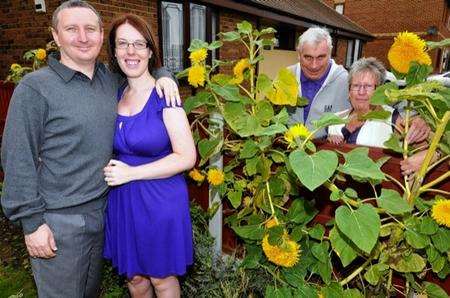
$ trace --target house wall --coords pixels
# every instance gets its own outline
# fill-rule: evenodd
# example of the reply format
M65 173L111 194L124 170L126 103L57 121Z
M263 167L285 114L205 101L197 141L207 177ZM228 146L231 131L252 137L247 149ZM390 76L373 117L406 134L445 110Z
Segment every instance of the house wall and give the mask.
M426 40L431 40L435 41L450 37L449 15L449 11L446 0L379 0L375 1L371 0L323 0L321 1L333 8L335 3L340 3L344 2L344 15L365 28L377 38L373 41L367 43L363 49L363 56L374 56L381 60L388 66L387 53L392 43L395 36L400 32L407 31L416 33ZM440 56L437 51L433 51L431 54L435 71L439 72L441 69ZM438 33L434 35L427 34L427 29L435 25L438 29Z

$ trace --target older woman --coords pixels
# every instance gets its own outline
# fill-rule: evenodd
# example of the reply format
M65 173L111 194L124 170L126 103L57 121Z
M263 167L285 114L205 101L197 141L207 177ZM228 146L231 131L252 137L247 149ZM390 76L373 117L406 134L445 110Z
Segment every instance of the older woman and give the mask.
M340 144L344 142L354 144L377 147L384 147L384 142L388 140L395 129L401 129L403 125L403 119L395 108L386 105L380 106L375 106L370 104L370 99L373 94L375 89L385 81L386 71L382 63L375 58L371 57L369 58L362 58L353 63L349 72L349 97L352 108L338 113L342 118L349 119L348 124L333 125L328 128L328 140L334 144ZM423 141L427 138L430 129L420 117L415 117L412 122L410 131L407 138L410 143L415 143ZM390 112L389 118L380 120L376 119L366 120L361 119L363 115L371 111L376 111L383 110Z

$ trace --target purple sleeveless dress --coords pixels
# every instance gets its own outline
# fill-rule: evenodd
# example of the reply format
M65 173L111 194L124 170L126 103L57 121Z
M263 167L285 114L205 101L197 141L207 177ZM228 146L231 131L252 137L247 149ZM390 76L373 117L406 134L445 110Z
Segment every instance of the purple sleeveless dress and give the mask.
M183 174L178 174L168 178L133 181L116 187L112 187L109 193L105 224L105 239L104 256L112 261L113 266L117 268L119 273L130 278L138 274L157 278L161 278L173 275L183 275L193 262L192 228L190 218L187 186ZM148 163L162 158L173 152L170 142L162 117L162 110L166 108L165 100L159 97L154 88L147 102L140 113L130 116L117 115L113 149L117 159L129 165L134 166ZM123 88L117 94L120 100Z

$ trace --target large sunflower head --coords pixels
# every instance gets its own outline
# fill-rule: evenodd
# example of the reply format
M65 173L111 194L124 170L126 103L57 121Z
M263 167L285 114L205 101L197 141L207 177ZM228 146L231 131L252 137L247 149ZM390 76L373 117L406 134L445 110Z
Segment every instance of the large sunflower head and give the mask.
M204 86L205 80L205 76L206 72L205 67L204 67L200 65L194 65L189 68L188 75L188 80L189 84L195 87L202 86Z
M285 133L284 135L284 139L288 142L289 146L290 147L294 147L296 143L297 138L301 139L305 139L310 136L311 133L306 126L300 123L297 123L289 128Z
M197 64L204 61L207 57L208 54L206 49L205 48L201 48L191 52L191 53L189 57L191 61L192 64Z
M441 199L436 201L432 208L432 216L433 218L437 223L441 225L445 225L446 227L450 228L450 200Z
M286 231L282 237L282 243L277 245L271 245L268 240L269 236L268 234L265 235L262 242L262 247L265 254L269 261L280 266L287 267L292 267L298 262L300 253L300 245L294 241L290 240L290 239Z
M43 61L45 59L47 55L46 50L40 48L36 50L35 55L35 56L38 60Z
M234 76L235 76L230 82L235 84L239 84L243 82L244 78L244 71L251 66L248 59L240 59L236 64L233 69Z
M216 168L212 168L211 170L210 168L207 174L207 179L210 184L214 186L218 186L222 184L224 181L225 176L224 175L223 171L220 170Z
M417 35L413 33L407 32L402 32L395 38L393 43L388 53L388 59L393 69L400 73L408 73L409 68L411 62L415 61L420 64L427 65L431 65L431 59L426 51L426 42Z

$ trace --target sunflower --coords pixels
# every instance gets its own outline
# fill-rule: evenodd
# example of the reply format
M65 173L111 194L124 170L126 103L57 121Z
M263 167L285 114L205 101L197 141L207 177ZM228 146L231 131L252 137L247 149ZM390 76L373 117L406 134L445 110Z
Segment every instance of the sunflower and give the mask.
M35 53L35 56L38 60L43 61L46 57L47 55L46 50L39 48L41 49L37 49Z
M297 137L298 138L303 139L305 139L310 136L311 133L306 126L300 123L297 123L289 128L285 133L284 135L284 139L288 142L290 147L291 147L295 146Z
M211 170L210 168L207 174L207 178L208 182L214 186L218 186L222 184L224 181L224 173L220 170L216 168L212 168Z
M402 32L395 38L393 43L388 53L388 59L393 69L400 73L408 73L409 67L411 62L415 61L420 64L427 65L431 65L431 59L427 52L425 51L426 47L425 41L415 34L408 32Z
M240 59L236 64L233 69L234 76L235 76L231 81L231 83L240 84L244 79L244 71L251 66L248 59Z
M200 65L195 65L189 68L188 76L188 80L189 84L195 87L202 86L204 86L205 80L205 73L206 71L204 67Z
M262 242L262 247L265 254L269 261L283 267L292 267L297 263L299 259L300 249L300 245L294 241L290 240L288 235L286 231L282 237L282 243L279 245L271 245L268 240L269 236L268 234L265 235Z
M202 183L204 181L205 177L200 171L194 168L189 172L189 176L195 181L199 183Z
M21 68L20 64L14 63L12 65L11 63L10 70L13 71L18 71L20 68L21 70Z
M191 53L189 57L190 59L192 64L197 64L204 61L207 57L208 54L206 49L205 48L201 48L197 50L196 50Z
M441 225L445 225L446 227L450 228L450 200L441 199L436 201L432 208L432 216L433 218L437 223Z

